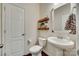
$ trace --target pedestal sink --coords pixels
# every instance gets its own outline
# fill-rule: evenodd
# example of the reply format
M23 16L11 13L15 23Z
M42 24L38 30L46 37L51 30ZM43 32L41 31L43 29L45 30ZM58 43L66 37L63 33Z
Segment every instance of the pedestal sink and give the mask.
M63 49L73 48L74 46L74 42L70 40L66 39L60 39L56 37L48 37L48 42L52 44L56 47Z

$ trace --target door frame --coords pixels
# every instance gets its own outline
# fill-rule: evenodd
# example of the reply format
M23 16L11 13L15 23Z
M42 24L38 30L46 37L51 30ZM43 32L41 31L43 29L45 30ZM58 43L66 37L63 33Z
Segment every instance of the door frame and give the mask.
M1 14L1 17L0 22L1 20L0 24L1 30L0 36L1 34L0 41L1 39L1 43L3 46L2 37L2 2L0 6L1 6L1 12L0 10ZM1 57L3 54L3 48L1 48Z
M1 4L2 8L1 7L2 11L1 10L2 14L2 18L1 25L1 29L2 35L1 33L2 38L1 36L3 46L2 51L2 56L6 56L6 45L5 40L6 42L5 36L6 38L5 33L6 33L5 26L6 25L5 18L6 14L5 16L5 11L6 7L5 6L6 4L10 4L17 7L24 9L24 35L25 33L25 9L21 7L14 4L8 3L3 3ZM24 53L25 51L25 34L24 36Z

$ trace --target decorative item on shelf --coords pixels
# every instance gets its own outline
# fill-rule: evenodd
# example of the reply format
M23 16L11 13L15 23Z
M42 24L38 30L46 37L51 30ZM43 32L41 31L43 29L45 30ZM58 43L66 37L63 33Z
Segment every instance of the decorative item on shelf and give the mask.
M43 17L45 18L41 18L38 22L38 30L49 30L48 26L48 22L49 18L47 17Z
M69 17L66 23L65 30L72 30L68 33L72 34L76 34L76 18L75 14L72 13Z

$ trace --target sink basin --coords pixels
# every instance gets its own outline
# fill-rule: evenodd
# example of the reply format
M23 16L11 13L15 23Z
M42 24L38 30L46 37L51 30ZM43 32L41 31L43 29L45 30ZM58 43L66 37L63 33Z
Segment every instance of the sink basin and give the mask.
M52 44L56 47L63 49L73 48L74 46L74 42L70 40L64 39L60 39L56 37L48 37L48 42Z

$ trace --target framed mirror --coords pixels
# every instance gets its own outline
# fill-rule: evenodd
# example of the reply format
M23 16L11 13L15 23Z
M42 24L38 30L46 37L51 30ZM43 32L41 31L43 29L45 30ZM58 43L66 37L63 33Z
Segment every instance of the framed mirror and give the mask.
M71 34L76 34L76 15L74 14L74 10L72 10L76 7L72 7L70 3L68 3L63 5L62 6L57 8L53 10L54 12L53 11L54 15L53 13L54 17L54 23L53 21L54 25L54 29L53 27L54 31L67 31Z

